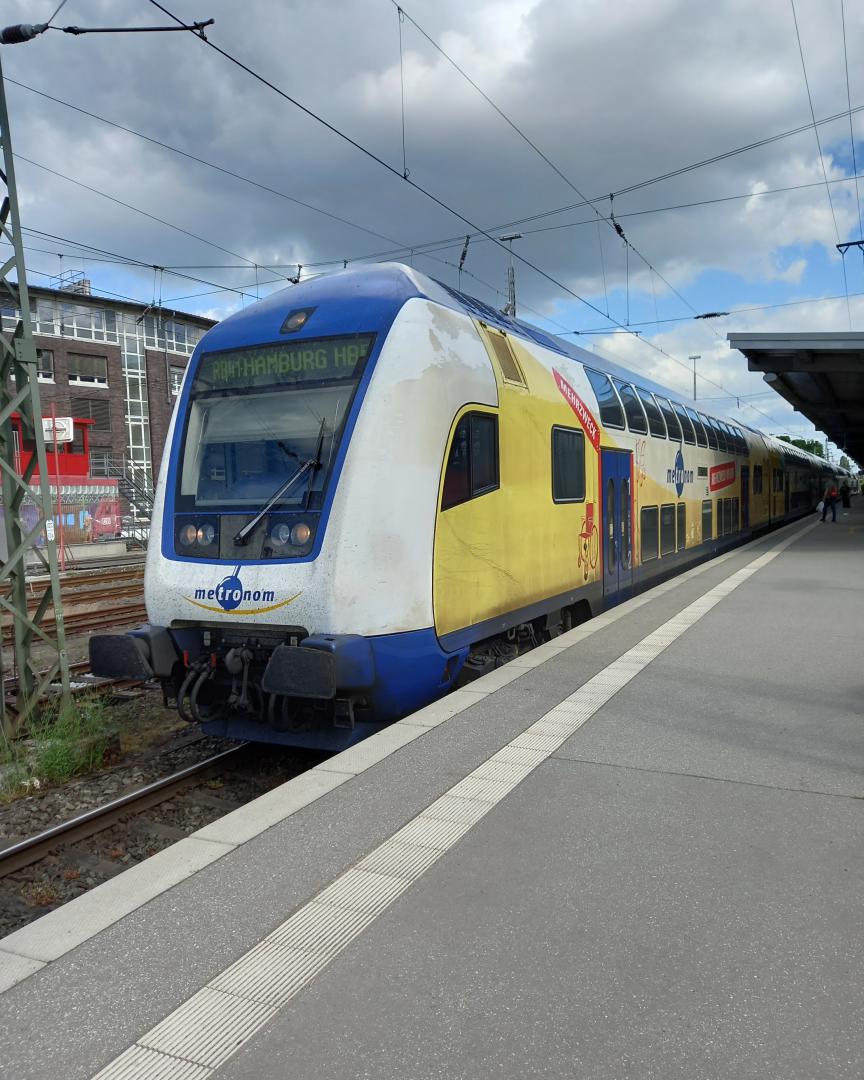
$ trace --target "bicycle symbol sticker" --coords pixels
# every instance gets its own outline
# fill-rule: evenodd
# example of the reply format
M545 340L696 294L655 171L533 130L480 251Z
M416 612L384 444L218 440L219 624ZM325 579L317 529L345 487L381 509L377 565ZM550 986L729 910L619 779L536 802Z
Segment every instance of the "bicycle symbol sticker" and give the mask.
M577 564L583 568L583 575L586 581L590 571L596 568L599 556L599 531L595 519L595 508L594 503L587 503L586 508L586 515L582 522L582 527L579 537L580 544Z

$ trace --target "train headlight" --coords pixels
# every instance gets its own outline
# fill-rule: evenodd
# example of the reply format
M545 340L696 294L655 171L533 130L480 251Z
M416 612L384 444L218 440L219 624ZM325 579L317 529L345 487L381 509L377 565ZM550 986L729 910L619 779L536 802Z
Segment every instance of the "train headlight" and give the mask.
M305 522L300 522L293 526L290 531L290 540L293 545L298 547L306 545L312 537L312 531L309 525Z
M215 540L216 534L216 530L213 524L209 523L205 523L197 529L196 538L199 545L204 546L211 546Z
M195 544L198 537L198 530L195 525L190 523L182 527L178 534L178 538L181 544L186 547L190 547Z
M279 547L284 547L291 541L292 529L287 523L282 522L275 525L271 530L270 537L273 544Z

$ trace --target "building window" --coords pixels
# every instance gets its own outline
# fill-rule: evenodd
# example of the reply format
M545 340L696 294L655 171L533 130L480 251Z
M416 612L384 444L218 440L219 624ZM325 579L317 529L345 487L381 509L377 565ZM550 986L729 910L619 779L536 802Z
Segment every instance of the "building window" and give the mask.
M642 507L640 520L641 526L640 530L641 536L641 559L643 563L658 558L659 552L659 507Z
M562 502L583 501L585 497L585 471L584 434L578 430L555 427L552 431L552 491L553 501L557 503Z
M445 473L441 508L444 510L496 489L499 485L498 427L497 417L486 413L469 413L461 418L454 433Z
M175 396L179 394L182 386L183 379L185 372L185 368L181 367L170 366L169 371L169 382L171 394Z
M110 404L107 399L94 399L78 396L72 396L71 403L73 417L77 419L90 419L94 421L91 431L95 433L111 433Z
M70 383L89 384L104 386L108 386L108 357L69 353L68 358L68 369Z
M54 382L54 353L50 350L36 348L37 364L37 377L39 381Z

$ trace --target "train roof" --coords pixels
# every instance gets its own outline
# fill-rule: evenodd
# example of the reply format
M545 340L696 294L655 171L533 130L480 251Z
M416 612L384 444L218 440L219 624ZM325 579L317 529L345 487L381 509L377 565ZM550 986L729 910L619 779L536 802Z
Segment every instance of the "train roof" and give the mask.
M626 382L636 382L641 388L658 394L680 404L693 407L694 403L666 387L603 357L546 332L522 320L510 316L411 267L398 263L378 263L321 275L274 293L265 299L227 318L208 332L203 340L208 350L228 349L256 343L267 343L277 337L287 314L292 310L314 308L326 300L331 311L325 328L316 322L310 331L332 335L353 331L366 320L367 324L388 327L406 301L413 298L426 299L469 315L510 334L534 342L542 347ZM736 419L730 421L786 456L828 465L826 461Z

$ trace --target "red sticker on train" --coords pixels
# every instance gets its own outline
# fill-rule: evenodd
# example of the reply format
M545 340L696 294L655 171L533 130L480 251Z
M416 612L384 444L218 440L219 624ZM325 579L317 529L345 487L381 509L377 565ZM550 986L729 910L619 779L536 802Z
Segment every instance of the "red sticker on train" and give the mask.
M711 467L709 470L709 490L713 492L729 486L735 482L736 476L736 463L732 461L718 466Z
M575 390L569 383L557 370L553 369L553 372L557 387L576 415L579 420L595 450L599 450L600 438L599 426L590 410Z

